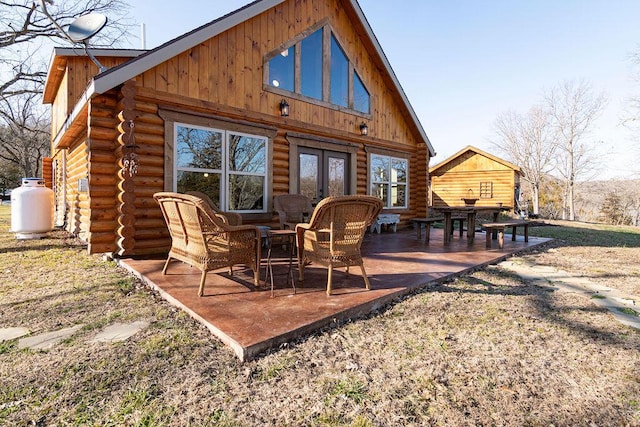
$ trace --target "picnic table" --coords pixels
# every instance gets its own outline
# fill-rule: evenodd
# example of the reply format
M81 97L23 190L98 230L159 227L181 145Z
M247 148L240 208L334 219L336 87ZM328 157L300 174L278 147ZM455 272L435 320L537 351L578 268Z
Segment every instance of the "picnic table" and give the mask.
M493 221L497 222L499 213L502 211L507 211L511 209L510 207L496 205L492 206L457 206L433 207L434 211L442 214L444 218L444 244L450 243L452 238L453 224L453 214L467 214L467 240L470 245L474 242L476 217L478 213L483 212L493 213Z

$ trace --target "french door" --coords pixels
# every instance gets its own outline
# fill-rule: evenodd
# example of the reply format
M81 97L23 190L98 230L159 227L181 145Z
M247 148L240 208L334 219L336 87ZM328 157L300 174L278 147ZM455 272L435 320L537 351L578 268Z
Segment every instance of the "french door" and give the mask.
M350 175L349 170L349 153L337 152L305 147L298 147L298 163L299 167L298 174L298 183L299 193L308 197L315 203L326 197L343 195L348 194L350 186L348 180Z

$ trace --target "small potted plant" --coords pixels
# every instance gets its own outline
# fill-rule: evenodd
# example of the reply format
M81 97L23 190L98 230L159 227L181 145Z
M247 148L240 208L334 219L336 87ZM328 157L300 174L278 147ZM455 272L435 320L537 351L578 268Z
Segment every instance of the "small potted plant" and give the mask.
M478 198L474 197L474 193L472 189L468 189L465 197L462 198L466 206L474 206Z

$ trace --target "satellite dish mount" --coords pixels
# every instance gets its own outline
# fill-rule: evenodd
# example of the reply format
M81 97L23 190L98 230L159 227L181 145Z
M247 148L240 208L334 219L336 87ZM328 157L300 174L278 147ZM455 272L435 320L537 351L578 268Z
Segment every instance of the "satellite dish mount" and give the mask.
M75 43L83 43L85 52L90 59L97 65L100 73L106 70L106 69L89 50L88 45L88 40L103 29L107 22L107 17L101 14L95 13L88 14L78 18L68 26L67 34L70 40Z

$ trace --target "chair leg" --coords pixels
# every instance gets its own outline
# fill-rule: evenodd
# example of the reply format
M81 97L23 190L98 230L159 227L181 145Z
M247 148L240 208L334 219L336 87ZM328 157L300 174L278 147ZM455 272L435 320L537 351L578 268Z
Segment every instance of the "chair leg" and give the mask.
M168 267L169 263L171 259L171 257L168 257L164 265L162 272L163 275L166 275L166 271Z
M299 259L298 266L299 276L299 280L301 283L304 282L304 268L305 264L304 259Z
M255 287L260 286L260 267L258 266L257 265L254 269L254 285L257 286Z
M326 293L328 294L326 295L331 295L332 289L332 280L333 266L330 264L329 263L328 269L327 288Z
M202 297L203 295L205 281L206 279L207 272L206 270L202 272L200 284L198 294L199 297Z
M360 266L362 271L362 275L365 282L366 288L368 290L370 290L370 283L365 270L364 264L361 264Z

